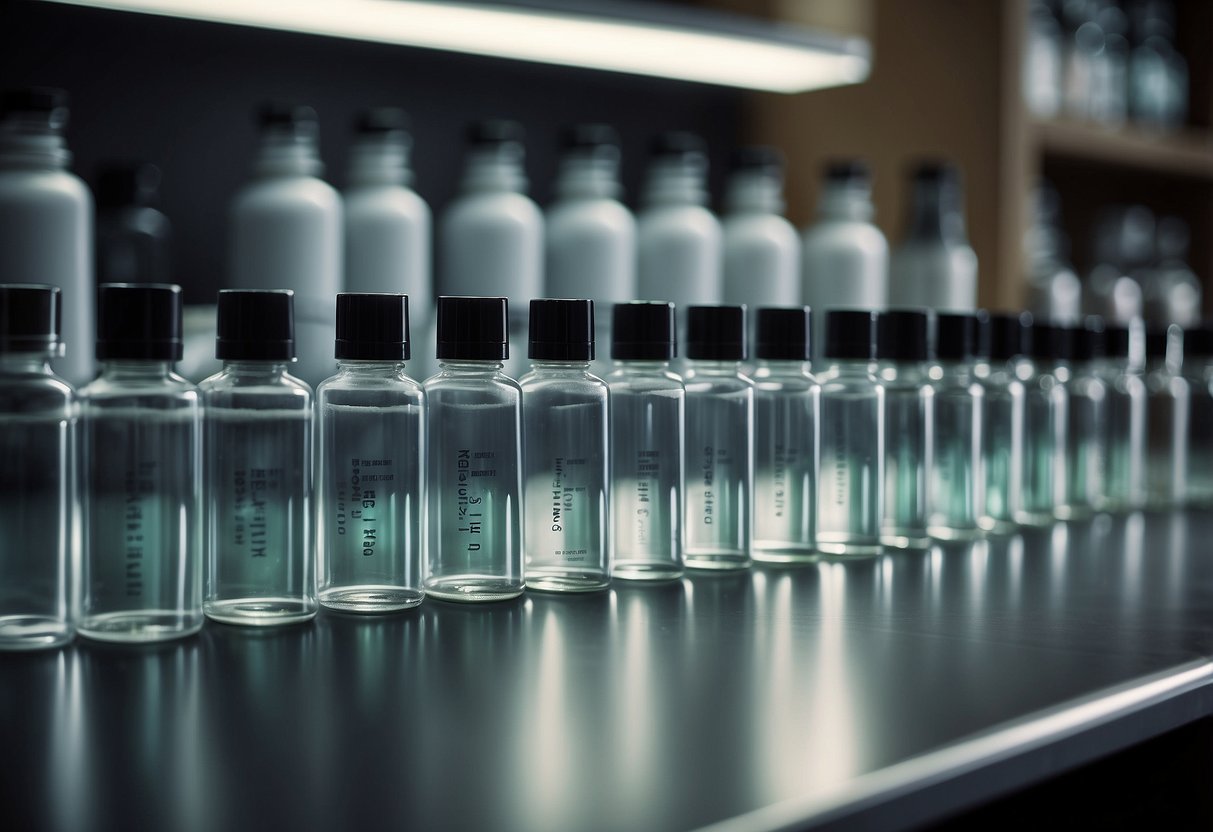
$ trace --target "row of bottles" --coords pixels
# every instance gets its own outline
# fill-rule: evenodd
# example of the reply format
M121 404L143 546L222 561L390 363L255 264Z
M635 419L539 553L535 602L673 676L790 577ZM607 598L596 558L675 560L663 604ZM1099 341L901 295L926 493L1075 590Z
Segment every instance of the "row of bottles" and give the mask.
M289 373L297 342L291 290L220 291L215 352L224 369L196 386L174 372L183 350L180 289L162 284L104 284L99 290L96 353L103 371L77 394L50 369L62 349L60 290L46 285L0 285L0 450L7 461L0 479L0 647L27 648L63 643L73 631L101 641L152 641L194 633L206 617L233 625L268 626L309 620L321 605L348 612L379 613L409 609L428 596L457 601L502 601L532 589L578 592L604 589L612 578L647 581L676 579L685 568L731 571L756 561L791 562L926 547L931 539L962 539L1101 511L1213 503L1213 330L1142 332L1090 320L1080 329L1037 324L1029 316L831 309L820 370L811 374L810 312L806 307L761 307L751 364L744 306L693 306L686 310L685 372L670 369L678 341L673 303L617 303L611 317L613 368L604 380L592 374L596 326L591 300L534 300L529 305L529 371L517 382L504 373L511 324L505 297L443 297L437 300L437 373L421 384L404 373L412 345L406 295L352 292L337 296L334 351L339 371L315 390Z
M610 126L582 125L566 132L553 203L543 212L527 195L522 127L498 119L471 125L459 194L439 218L434 233L429 205L411 187L411 142L407 120L399 109L378 107L361 115L348 166L348 187L340 193L323 179L316 112L303 106L267 106L259 113L260 141L249 182L231 203L227 286L249 289L291 287L295 292L301 378L315 385L328 374L332 359L321 345L333 341L332 298L339 292L404 292L412 299L420 344L431 344L434 288L447 295L506 296L512 303L511 333L517 355L525 342L527 301L536 296L588 297L602 304L645 299L691 304L809 305L816 309L893 304L972 311L976 302L976 258L966 239L959 172L946 163L924 162L914 170L905 239L890 259L887 241L872 220L870 175L861 162L840 162L827 167L817 223L800 234L783 216L783 158L774 148L746 148L735 154L720 219L708 208L708 154L702 138L680 131L656 137L636 217L620 200L620 138ZM56 364L74 384L91 380L94 365L83 345L91 342L94 252L92 198L83 183L71 174L63 133L67 118L66 94L52 89L6 93L0 108L0 274L7 280L49 281L65 290L67 357ZM98 184L97 269L102 282L167 280L168 220L153 204L159 172L144 164L103 171ZM187 375L200 378L206 366L187 346ZM428 349L418 356L424 368L433 369ZM437 271L431 265L431 236L436 244ZM610 337L604 320L599 337Z

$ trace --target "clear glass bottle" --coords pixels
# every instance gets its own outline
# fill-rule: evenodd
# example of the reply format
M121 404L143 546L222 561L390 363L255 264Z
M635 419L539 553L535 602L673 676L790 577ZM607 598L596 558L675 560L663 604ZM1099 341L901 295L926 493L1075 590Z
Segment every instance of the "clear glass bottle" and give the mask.
M609 518L607 465L609 398L607 383L588 372L595 347L594 303L589 300L543 300L531 300L529 352L533 368L519 381L522 389L525 484L525 573L529 588L562 592L586 592L607 588L610 578L608 531Z
M1067 519L1087 517L1105 505L1107 473L1106 452L1108 445L1108 385L1099 366L1105 352L1104 324L1099 317L1087 318L1082 327L1072 329L1074 352L1073 376L1069 386L1067 441Z
M884 545L895 548L926 548L930 542L927 530L930 480L929 473L933 467L934 433L933 429L935 392L928 370L928 314L919 310L898 310L880 313L877 322L878 377L884 390L884 412L885 448L883 482L884 497L881 539Z
M73 532L77 518L75 479L75 398L71 386L53 373L50 361L62 354L60 288L47 285L0 284L0 460L0 572L0 650L27 650L57 647L71 640L73 633L72 575L76 564Z
M1056 326L1034 323L1026 335L1030 356L1019 360L1016 371L1025 389L1023 498L1018 519L1023 525L1047 525L1067 513L1066 458L1069 396L1066 385L1070 377L1069 362L1072 349L1072 331Z
M1188 420L1191 394L1189 382L1182 374L1182 331L1175 325L1164 331L1151 331L1146 334L1147 441L1146 504L1149 508L1165 510L1182 504L1186 498L1188 459Z
M690 568L721 570L745 568L751 564L750 554L753 493L753 382L740 370L747 353L745 306L691 306L687 311L686 435L687 473L685 484L685 564Z
M1189 475L1186 498L1190 504L1201 506L1213 505L1213 328L1206 326L1186 330L1184 334L1184 351L1183 374L1188 381L1190 392L1188 467Z
M524 590L521 509L521 388L501 370L509 352L508 310L506 298L441 296L437 302L437 349L440 371L424 383L427 402L427 483L429 530L428 567L425 585L427 594L447 601L488 602L518 597Z
M983 326L981 351L987 360L976 368L983 388L983 420L982 455L985 485L984 507L980 513L979 523L984 530L1000 534L1011 532L1018 526L1018 518L1022 510L1023 482L1025 390L1017 371L1024 354L1024 338L1032 320L1031 313L990 314Z
M201 604L202 529L201 410L198 389L174 372L174 364L183 356L181 290L176 286L158 284L107 284L99 287L96 356L103 366L99 377L79 391L84 502L82 594L79 634L98 640L120 642L149 642L181 637L197 632L203 623Z
M752 555L755 561L787 563L816 559L816 514L820 388L808 369L811 352L811 313L808 307L760 308L756 314L757 332L755 350L753 439L755 464Z
M935 388L933 429L935 441L929 474L928 532L933 538L968 540L976 538L984 532L979 522L985 506L985 479L982 456L985 388L977 381L973 368L977 352L978 317L966 314L938 314L936 321L936 365L930 369Z
M216 357L225 363L222 370L200 384L206 412L206 474L208 550L205 615L223 623L253 626L286 625L311 619L317 611L312 505L313 395L308 385L287 372L295 358L293 293L288 290L223 290L218 296Z
M318 598L322 607L355 613L388 613L416 607L424 598L421 573L424 518L425 399L420 384L405 373L405 363L410 357L409 298L402 294L353 293L336 295L336 353L338 372L318 387L319 443L317 483Z
M885 390L875 374L875 312L866 310L831 310L826 313L825 355L827 368L817 376L821 388L819 445L820 459L817 499L817 546L821 552L834 555L867 555L881 552L881 525L884 514Z
M675 320L673 303L620 303L613 307L612 334L613 369L607 379L610 389L610 463L612 528L611 534L613 578L643 581L675 580L683 574L683 496L685 389L682 379L668 368L675 353Z
M1109 326L1105 333L1105 357L1099 366L1108 390L1107 445L1105 451L1107 478L1104 507L1110 510L1131 510L1142 507L1145 497L1145 454L1147 399L1146 387L1142 372L1144 343L1140 327Z

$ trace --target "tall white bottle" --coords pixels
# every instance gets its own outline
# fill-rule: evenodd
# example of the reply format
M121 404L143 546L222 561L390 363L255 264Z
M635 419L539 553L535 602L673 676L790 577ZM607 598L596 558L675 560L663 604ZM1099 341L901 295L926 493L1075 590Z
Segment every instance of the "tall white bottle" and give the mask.
M318 156L318 122L314 109L304 106L267 105L260 112L261 139L250 182L236 195L230 212L231 233L229 286L241 289L292 289L295 293L295 327L299 361L293 374L314 386L333 373L332 349L335 336L335 296L342 291L342 200L336 190L320 178L324 168Z
M801 302L812 307L815 355L823 355L826 312L832 308L881 309L887 304L889 247L884 234L872 223L871 181L867 165L863 161L850 160L831 163L827 166L818 205L818 221L804 231L802 251Z
M890 263L889 304L895 307L929 308L945 312L964 312L976 310L978 260L965 232L963 189L959 171L948 162L922 162L913 169L905 239L893 250Z
M510 320L510 357L505 371L514 378L526 363L529 300L543 297L544 224L541 210L526 194L528 182L524 171L524 131L519 123L507 120L486 120L470 125L465 167L459 195L446 207L440 219L438 240L439 294L444 295L507 297Z
M414 345L410 373L424 377L435 371L433 327L434 312L431 243L431 211L424 199L409 187L413 177L409 162L412 143L406 114L400 108L380 107L363 112L356 123L357 136L351 149L347 187L344 193L345 241L344 291L351 293L407 293L412 324L411 341Z
M642 209L638 216L638 299L674 302L680 321L685 323L684 309L691 305L713 305L722 303L722 233L719 221L706 206L708 201L707 181L708 161L705 144L699 136L684 132L667 132L655 138L641 202Z
M723 303L736 305L745 304L752 310L765 306L779 307L800 305L800 240L797 231L784 216L783 182L784 160L778 149L767 147L742 148L734 154L732 171L726 188L725 213L722 221L723 239Z
M0 97L0 281L51 284L61 289L63 358L54 360L56 372L77 386L91 381L94 374L94 297L93 254L94 202L87 185L67 169L72 159L63 137L69 114L67 94L57 89L31 88L6 91Z

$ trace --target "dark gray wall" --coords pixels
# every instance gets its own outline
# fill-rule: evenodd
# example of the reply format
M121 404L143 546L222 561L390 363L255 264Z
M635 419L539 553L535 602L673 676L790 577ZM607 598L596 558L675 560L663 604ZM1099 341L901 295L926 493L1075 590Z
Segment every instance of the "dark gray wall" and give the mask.
M174 224L174 271L190 302L207 302L223 283L227 204L246 176L255 146L254 109L268 97L312 104L321 117L321 149L332 183L343 185L350 125L358 108L379 103L404 105L414 120L416 188L439 211L457 186L465 123L483 115L518 118L528 128L528 168L534 196L543 204L549 195L559 128L570 122L590 120L616 124L624 138L624 178L629 200L635 197L649 138L659 130L678 128L699 131L712 146L714 191L718 192L719 174L740 129L741 94L707 86L440 53L406 48L17 0L0 0L0 86L36 84L64 87L72 96L72 118L68 136L77 172L90 181L100 160L147 159L163 170L162 207Z

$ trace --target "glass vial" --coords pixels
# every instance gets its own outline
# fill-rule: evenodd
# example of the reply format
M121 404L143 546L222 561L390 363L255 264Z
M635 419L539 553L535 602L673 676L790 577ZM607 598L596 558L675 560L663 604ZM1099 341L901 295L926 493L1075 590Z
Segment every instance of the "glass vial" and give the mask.
M935 385L934 406L934 445L929 476L928 531L933 538L968 540L976 538L983 533L980 521L985 506L985 479L982 456L985 388L977 381L973 369L977 351L978 317L966 314L939 314L936 319L936 365L930 372Z
M758 561L782 563L810 560L816 557L816 514L820 388L808 369L811 355L811 313L808 307L759 308L756 317L753 438L755 463L752 557Z
M532 368L519 382L522 390L525 484L525 571L528 588L561 592L585 592L607 588L610 579L607 456L609 399L607 383L588 372L595 350L594 303L590 300L544 300L531 300L529 350Z
M158 641L190 635L201 629L201 533L202 529L201 410L198 389L174 372L174 364L183 357L181 292L178 286L158 284L106 284L99 287L96 356L102 367L99 377L80 391L84 503L81 635L104 641L125 642Z
M837 555L867 555L881 552L881 524L884 513L885 391L875 373L876 312L867 310L831 310L826 313L825 371L817 375L820 386L820 462L817 501L817 545L820 552Z
M691 306L687 311L686 429L687 473L685 484L685 562L687 567L718 570L749 567L753 493L753 382L740 370L747 353L745 306Z
M682 378L668 369L676 351L674 306L669 302L615 304L612 319L612 357L615 365L607 380L610 388L610 462L612 529L611 533L613 577L626 580L657 581L678 579L683 573L683 493L685 390Z
M918 310L900 310L880 313L877 322L877 353L879 378L884 389L884 428L886 437L884 463L884 508L881 538L884 545L895 548L926 548L930 542L927 530L927 517L929 501L929 473L933 466L933 426L934 390L928 372L928 314Z
M1187 329L1184 334L1184 350L1183 373L1188 382L1190 391L1189 432L1189 478L1186 498L1190 504L1202 506L1213 505L1213 328L1207 327Z
M515 598L523 592L521 505L521 388L501 371L509 351L508 309L505 297L439 297L437 309L437 353L440 371L425 382L429 452L426 459L429 524L428 570L424 585L428 595L449 601L488 602Z
M296 357L292 292L288 290L223 290L218 296L216 357L224 363L223 369L200 384L206 411L206 471L208 556L205 615L223 623L252 626L286 625L311 619L317 611L312 505L313 395L308 385L287 372Z
M1067 518L1085 518L1105 506L1107 473L1106 456L1108 445L1108 385L1100 368L1105 352L1105 334L1102 319L1091 316L1081 327L1072 329L1074 352L1073 374L1069 387L1067 442Z
M983 409L982 458L985 487L984 505L979 513L979 523L984 530L1000 534L1010 532L1017 528L1022 507L1023 483L1025 388L1017 372L1025 354L1024 341L1033 319L1029 312L1017 314L992 314L987 317L982 327L982 349L987 362L977 367L983 390Z
M405 362L411 357L408 297L402 294L353 293L336 295L336 354L338 373L321 384L317 391L319 426L317 535L319 603L327 608L350 613L388 613L416 607L423 601L422 572L424 498L423 481L425 445L424 422L425 399L420 384L405 373Z
M1069 396L1065 385L1071 375L1068 364L1072 350L1072 330L1050 325L1034 323L1025 335L1030 357L1021 359L1016 369L1025 391L1023 499L1018 520L1024 525L1046 525L1067 514L1066 458Z
M1147 395L1143 374L1144 352L1142 332L1138 326L1133 328L1125 327L1107 327L1105 334L1105 358L1099 365L1108 391L1106 445L1105 452L1107 479L1105 494L1105 507L1111 510L1132 510L1142 507L1145 499L1145 455Z
M73 634L72 578L74 566L74 525L76 521L74 452L75 428L74 392L69 384L54 374L50 360L62 355L60 289L51 285L0 285L0 460L0 571L0 650L27 650L56 647L69 642Z
M1186 498L1188 447L1188 421L1190 402L1190 385L1181 373L1182 363L1182 330L1174 325L1165 330L1151 331L1146 334L1147 442L1147 483L1146 504L1149 508L1165 510L1182 504Z

